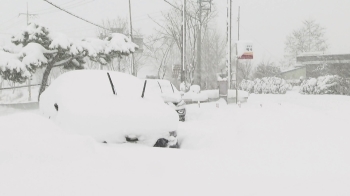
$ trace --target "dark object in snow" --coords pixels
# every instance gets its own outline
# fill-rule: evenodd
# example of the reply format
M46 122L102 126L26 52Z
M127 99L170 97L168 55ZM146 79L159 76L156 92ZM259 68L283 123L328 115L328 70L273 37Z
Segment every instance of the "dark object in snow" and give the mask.
M138 140L138 138L134 137L136 138L132 138L126 137L126 141L131 142L137 142Z
M179 117L179 121L184 122L185 122L185 118L186 120L185 115L180 115Z
M54 106L56 110L57 112L58 110L58 106L56 102L54 105Z
M107 142L105 141L101 142L107 144Z
M144 96L145 89L147 84L147 80L145 80L143 90L141 97L143 98Z
M113 94L115 94L116 96L116 94L113 83L111 79L110 74L107 72L108 77L112 88Z
M158 139L154 146L155 147L167 147L168 141L167 139L161 138L162 139Z

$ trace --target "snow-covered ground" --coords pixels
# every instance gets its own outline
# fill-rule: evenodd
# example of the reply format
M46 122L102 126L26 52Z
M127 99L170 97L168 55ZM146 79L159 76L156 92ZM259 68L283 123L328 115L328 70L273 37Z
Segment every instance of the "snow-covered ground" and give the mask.
M301 95L295 92L288 92L284 95L250 95L247 103L243 103L240 108L234 104L227 105L222 101L188 105L186 122L179 124L178 136L182 149L151 148L135 144L107 144L97 143L90 137L69 134L41 115L35 110L25 112L0 108L0 113L8 112L12 114L0 116L0 195L85 195L236 195L319 195L350 195L350 138L349 125L350 97L333 95Z

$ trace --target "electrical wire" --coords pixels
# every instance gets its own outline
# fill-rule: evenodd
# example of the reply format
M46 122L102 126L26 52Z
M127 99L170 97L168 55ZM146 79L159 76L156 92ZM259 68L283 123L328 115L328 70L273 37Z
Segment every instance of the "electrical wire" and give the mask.
M81 3L83 4L78 4L67 6L69 7L64 7L64 9L70 9L74 8L79 7L92 2L96 0L92 0L92 1ZM56 11L51 11L39 13L37 14L42 15L51 14L56 13L61 11L59 10L54 10Z
M55 10L55 8L47 8L43 9L32 11L34 13L45 11L44 12L51 10ZM71 3L75 1L76 1L78 0L73 0L59 5L60 6L64 6Z
M110 29L108 29L99 25L89 21L78 16L74 14L73 14L70 12L58 6L47 0L43 0L55 7L75 17L86 22L101 28L106 30L110 31Z

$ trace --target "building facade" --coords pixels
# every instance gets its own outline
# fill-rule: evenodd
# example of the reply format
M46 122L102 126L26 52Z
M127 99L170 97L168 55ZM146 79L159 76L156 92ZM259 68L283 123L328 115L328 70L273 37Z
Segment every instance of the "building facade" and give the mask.
M297 60L297 67L305 67L306 71L306 78L313 77L315 78L324 75L338 75L344 78L350 78L350 54L311 54L309 55L299 55L296 60Z

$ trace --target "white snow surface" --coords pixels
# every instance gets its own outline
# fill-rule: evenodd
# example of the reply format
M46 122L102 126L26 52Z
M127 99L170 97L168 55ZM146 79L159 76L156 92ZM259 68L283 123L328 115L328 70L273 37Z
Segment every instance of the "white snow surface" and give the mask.
M200 92L201 93L197 93L190 91L186 93L181 97L185 100L192 100L194 102L198 102L198 101L202 102L204 101L208 101L208 95L204 93Z
M36 66L41 66L43 62L45 64L48 62L46 57L43 55L49 53L54 53L58 51L54 50L49 50L45 49L42 45L35 43L30 43L23 47L20 53L21 56L23 57L22 62L25 66L35 65Z
M19 71L23 69L23 64L19 59L20 55L16 54L14 54L3 51L0 50L0 67L4 72L7 69L14 69Z
M39 44L35 43L29 43L24 47L20 49L19 53L14 54L0 50L0 68L3 70L8 69L12 70L16 70L18 72L22 71L22 75L30 76L30 73L27 71L26 66L34 65L35 66L41 66L43 62L44 63L47 63L47 58L43 55L46 53L53 53L57 51L53 50L47 50Z
M189 99L193 101L206 101L209 99L218 99L219 97L219 90L202 90L204 91L200 91L200 93L188 92L184 94L183 99ZM238 97L241 98L248 98L249 96L248 91L238 90ZM232 89L231 89L229 90L228 91L228 98L235 98L236 96L236 90Z
M135 52L135 49L139 47L131 41L130 38L129 38L123 34L117 33L112 33L112 37L107 46L105 50L106 53L109 53L115 51L120 51L123 53L129 54L131 52Z
M234 104L216 106L214 102L201 104L200 108L195 104L187 106L187 121L180 124L178 130L178 137L181 144L181 149L150 148L135 144L97 144L91 137L69 134L50 120L40 115L36 111L0 116L0 195L52 196L59 195L106 195L234 195L241 196L249 195L272 196L316 195L320 196L337 195L350 195L350 153L350 133L348 129L348 112L350 108L350 97L337 95L302 95L291 91L284 95L264 94L251 94L247 103L243 103L240 108Z
M71 54L75 55L87 50L89 56L95 57L99 54L103 53L108 54L112 52L119 52L125 54L129 54L136 51L134 50L139 47L132 42L128 37L122 34L117 33L113 33L110 40L101 40L97 38L87 38L80 40L76 40L68 38L65 34L60 33L56 32L50 33L50 38L52 39L52 43L50 45L50 49L59 49L57 48L69 49Z
M49 35L49 36L51 39L52 40L50 45L50 49L56 49L60 48L68 50L71 46L72 44L72 40L69 39L68 36L62 33L56 32L51 32Z

